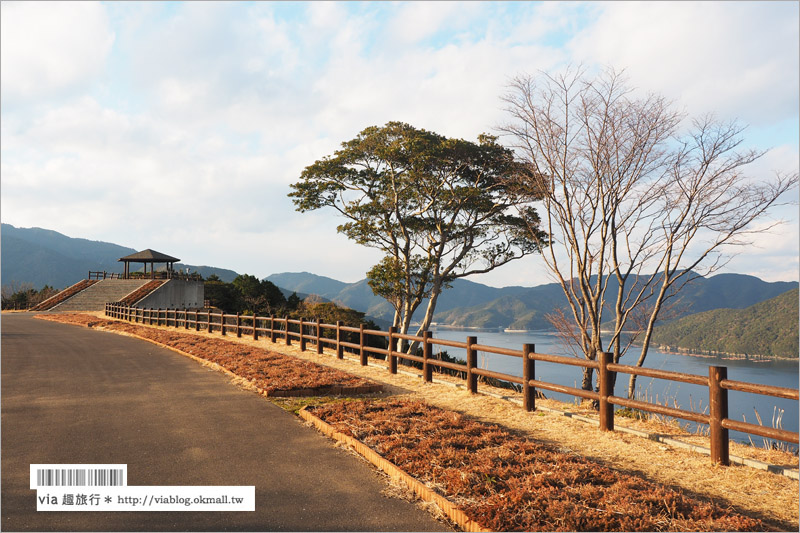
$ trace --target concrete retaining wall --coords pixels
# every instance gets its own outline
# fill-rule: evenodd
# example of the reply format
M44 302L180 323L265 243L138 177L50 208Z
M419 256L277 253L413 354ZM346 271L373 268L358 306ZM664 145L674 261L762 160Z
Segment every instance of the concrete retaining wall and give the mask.
M204 303L204 283L201 281L192 281L172 279L163 284L148 295L134 304L135 307L144 308L186 308L190 309L197 308L202 308Z

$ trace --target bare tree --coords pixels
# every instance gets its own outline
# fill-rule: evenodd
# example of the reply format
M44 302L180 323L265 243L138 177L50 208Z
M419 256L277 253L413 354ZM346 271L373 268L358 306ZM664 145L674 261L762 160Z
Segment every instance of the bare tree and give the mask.
M569 320L554 320L563 337L574 339L585 358L594 360L601 351L613 351L615 363L635 344L641 347L635 365L643 366L657 319L668 304L693 279L715 272L729 260L730 246L748 244L754 235L767 230L750 226L798 182L797 172L758 182L744 175L744 167L764 154L752 150L740 151L742 128L734 122L723 124L708 117L693 120L689 134L679 135L684 118L662 95L634 96L620 73L609 69L593 77L582 69L571 68L559 75L520 76L513 81L505 98L512 121L502 127L530 166L521 186L545 191L543 202L545 231L550 235L550 246L542 256L567 298ZM582 387L588 391L592 385L592 369L585 369ZM636 377L631 375L627 396L634 397ZM600 328L606 328L606 345Z

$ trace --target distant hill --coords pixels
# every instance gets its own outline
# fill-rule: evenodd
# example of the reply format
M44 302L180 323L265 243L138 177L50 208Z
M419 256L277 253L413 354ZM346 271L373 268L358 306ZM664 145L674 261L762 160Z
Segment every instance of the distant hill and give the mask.
M291 292L297 292L298 294L314 294L330 300L329 295L334 295L344 289L349 284L330 278L313 274L306 272L300 273L289 273L275 274L265 278L272 283Z
M117 261L119 258L136 252L137 250L111 243L69 237L55 231L39 228L18 228L8 224L3 224L0 228L0 274L3 284L18 283L31 283L37 290L47 284L58 289L74 284L81 279L85 279L89 271L122 272L122 264ZM237 275L235 271L218 268L177 263L175 266L184 270L188 267L206 277L215 273L224 281L232 281Z
M434 320L439 324L466 327L529 329L552 329L545 316L558 307L565 307L566 301L560 286L554 283L531 287L516 287L495 288L459 278L440 296ZM721 274L708 278L698 278L681 292L679 302L672 311L676 318L711 309L724 308L743 308L778 295L798 286L797 282L765 282L753 276L734 274ZM268 280L287 290L315 294L385 320L391 320L393 311L386 301L374 295L365 280L349 284L305 272L269 275ZM611 300L617 288L612 285L606 296Z
M270 275L265 279L288 291L296 291L301 297L305 294L315 294L323 298L367 313L368 315L390 321L394 312L392 307L382 298L375 295L369 286L366 279L353 283L346 283L306 272L300 273L283 273ZM452 288L444 291L438 300L437 309L439 313L483 304L507 293L514 294L532 289L520 287L495 288L463 279L454 281ZM426 299L418 313L422 314L427 303Z
M553 283L530 288L517 287L501 289L506 294L475 306L436 312L435 319L440 323L466 327L509 327L513 329L553 329L545 316L558 307L568 310L560 285ZM707 278L698 278L683 288L677 296L670 301L671 309L667 312L662 313L662 320L675 319L707 310L723 308L744 308L798 287L798 282L766 282L753 276L738 274L720 274ZM618 288L612 281L606 294L606 301L614 302Z
M116 260L137 250L110 243L68 237L55 231L38 228L19 228L2 223L0 248L1 252L2 283L31 283L37 290L46 284L58 288L63 288L85 278L90 270L121 272L121 264ZM495 288L459 278L440 295L434 320L438 324L470 327L529 329L551 329L545 316L556 308L565 306L566 301L559 285L549 284L532 287L514 287ZM766 282L755 277L738 274L722 274L708 278L699 278L681 291L679 304L673 311L673 319L704 311L723 308L743 309L798 287L798 282ZM366 280L348 283L306 272L274 274L266 278L289 294L296 291L302 299L311 293L362 312L378 320L392 320L393 310L387 302L373 294ZM235 271L213 267L177 264L176 268L195 270L205 277L215 274L225 281L230 282L238 275ZM607 300L611 301L617 289L612 285L606 295ZM423 302L415 318L420 321L427 302Z
M703 352L711 351L729 353L798 358L798 338L799 296L798 289L793 289L773 298L742 309L717 309L691 315L656 328L653 340L655 345L667 346L673 349L682 349Z

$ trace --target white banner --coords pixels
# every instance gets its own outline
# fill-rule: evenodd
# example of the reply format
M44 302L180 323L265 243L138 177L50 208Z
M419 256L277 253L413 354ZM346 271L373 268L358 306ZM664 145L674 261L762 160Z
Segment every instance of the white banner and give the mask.
M38 487L37 492L37 511L255 511L255 486L150 486L72 487Z
M30 488L36 490L37 511L255 511L255 486L127 486L127 464L30 464Z

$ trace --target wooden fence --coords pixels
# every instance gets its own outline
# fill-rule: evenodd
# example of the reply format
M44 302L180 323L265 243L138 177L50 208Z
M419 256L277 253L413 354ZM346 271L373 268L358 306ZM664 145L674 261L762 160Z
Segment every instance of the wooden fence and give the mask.
M296 339L302 352L307 349L309 342L315 347L317 354L322 354L324 345L334 348L337 358L343 359L345 349L358 355L361 366L366 366L370 356L383 355L388 362L388 370L396 375L398 359L417 362L422 366L423 380L431 383L433 368L454 370L464 376L469 393L478 393L478 377L482 376L522 385L523 409L534 411L536 388L596 401L599 406L599 425L601 430L614 431L614 405L709 425L711 462L729 465L729 429L794 444L799 444L798 433L728 419L728 390L788 399L798 401L798 390L731 380L727 380L727 366L709 366L709 375L705 376L652 369L612 363L612 353L603 353L594 361L579 358L537 353L533 344L524 344L521 351L478 344L477 337L469 336L462 342L434 338L428 330L421 336L401 334L391 327L388 332L345 326L338 322L334 325L321 323L319 319L311 320L226 314L198 310L137 308L118 303L108 303L105 310L106 316L138 323L229 334L239 337L246 334L256 340L266 336L274 343L280 341L289 346ZM674 408L648 402L613 396L613 385L616 372L708 387L710 409L708 414ZM535 361L547 362L594 369L598 376L598 391L592 391L540 381L535 378ZM477 363L478 351L520 358L522 367L522 377L480 368ZM433 346L455 347L467 350L466 365L433 358ZM397 351L397 342L402 340L421 343L422 355L412 355Z

